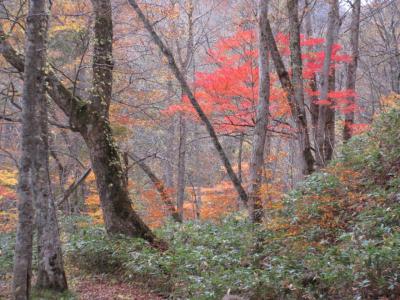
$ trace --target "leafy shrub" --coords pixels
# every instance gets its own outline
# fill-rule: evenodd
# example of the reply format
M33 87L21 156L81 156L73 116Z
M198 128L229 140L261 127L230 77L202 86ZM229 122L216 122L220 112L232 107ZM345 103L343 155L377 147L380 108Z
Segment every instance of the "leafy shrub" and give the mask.
M5 233L0 233L0 278L8 273L12 271L13 265L13 257L15 245L15 234Z
M169 242L170 248L161 254L141 240L120 237L108 238L103 228L91 227L72 233L66 249L68 260L83 270L118 274L126 280L142 280L157 287L174 299L219 299L229 290L234 294L244 295L253 299L399 299L400 293L400 111L393 110L377 120L369 133L353 138L343 149L343 154L324 171L312 175L297 190L293 191L276 205L267 210L268 220L266 226L253 226L240 214L230 216L217 223L188 222L183 224L168 224L158 231L158 236Z

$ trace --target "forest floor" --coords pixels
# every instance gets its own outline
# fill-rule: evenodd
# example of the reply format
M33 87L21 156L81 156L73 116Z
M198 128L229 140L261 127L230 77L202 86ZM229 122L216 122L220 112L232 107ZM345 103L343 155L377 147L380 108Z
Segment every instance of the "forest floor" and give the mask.
M110 281L104 278L88 278L78 283L73 289L79 300L93 300L91 299L102 300L126 299L133 300L155 300L164 299L159 296L142 285L133 285L130 283L126 283L116 282Z
M92 276L90 277L76 277L68 278L69 280L70 289L72 293L67 295L50 295L35 297L32 299L50 300L54 299L61 300L139 300L161 300L163 298L152 291L142 284L123 283L119 282L115 279L112 279L101 276ZM0 299L2 300L11 299L11 280L0 280Z

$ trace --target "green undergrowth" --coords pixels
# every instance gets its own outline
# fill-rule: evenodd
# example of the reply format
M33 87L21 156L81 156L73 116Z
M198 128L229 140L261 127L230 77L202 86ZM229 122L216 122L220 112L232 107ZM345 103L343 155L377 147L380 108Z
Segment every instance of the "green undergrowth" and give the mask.
M69 291L61 292L57 292L49 290L43 290L35 289L36 288L32 289L31 300L77 300L78 298L73 293Z
M15 234L9 233L0 233L0 280L2 279L1 278L6 276L12 271L13 265L13 255L15 244Z
M219 299L228 292L253 299L399 299L400 291L400 111L393 110L379 118L369 132L354 138L343 148L341 156L326 169L309 177L302 185L268 210L268 223L253 227L241 213L233 215L216 223L204 222L189 222L182 224L169 224L156 233L169 243L169 249L161 254L140 240L121 237L108 238L102 227L87 227L71 235L66 247L68 262L85 271L113 274L125 281L143 281L173 299Z
M221 299L227 292L249 299L400 299L400 110L393 110L381 116L367 133L353 138L341 151L341 155L327 168L310 176L301 186L282 199L266 206L267 220L265 224L254 226L249 223L245 213L234 214L218 222L199 222L195 221L178 224L171 222L155 233L170 244L166 252L158 252L142 240L124 237L108 237L103 227L89 225L77 226L87 222L71 219L63 221L65 258L68 269L90 274L99 273L127 282L143 282L171 299ZM14 236L0 235L0 274L9 272L12 267L12 252L14 245Z

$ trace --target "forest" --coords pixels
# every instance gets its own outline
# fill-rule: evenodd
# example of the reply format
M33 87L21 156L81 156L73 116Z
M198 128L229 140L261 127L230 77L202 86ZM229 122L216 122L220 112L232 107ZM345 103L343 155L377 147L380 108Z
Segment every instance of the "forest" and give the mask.
M400 0L0 0L0 299L27 300L199 299L250 300L332 299L337 300L400 300Z

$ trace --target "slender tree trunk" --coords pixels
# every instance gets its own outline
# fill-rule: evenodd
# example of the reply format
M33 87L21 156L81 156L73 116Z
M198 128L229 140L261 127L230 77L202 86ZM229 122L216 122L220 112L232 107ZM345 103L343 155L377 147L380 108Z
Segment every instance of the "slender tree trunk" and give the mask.
M172 162L173 161L175 133L175 117L174 117L168 130L167 135L168 138L166 148L166 155L167 159L163 161L164 169L164 176L163 176L166 188L170 190L174 188L174 174ZM172 83L170 80L168 83L168 98L172 98L173 92L173 88Z
M238 176L238 178L242 184L242 178L243 174L242 170L243 152L243 148L244 140L245 136L244 133L241 133L239 137L239 148L237 160Z
M287 5L289 16L290 47L291 52L292 80L292 84L294 99L296 110L299 135L299 142L302 155L301 154L303 169L303 174L306 175L311 174L314 170L314 159L312 154L305 108L304 95L304 89L303 76L302 72L303 68L301 53L300 36L300 25L298 13L298 0L288 0Z
M331 0L331 8L329 13L329 17L326 42L325 56L322 74L322 84L320 96L321 100L328 100L328 93L332 84L329 79L332 74L331 63L333 45L337 38L339 27L339 7L338 0ZM327 144L327 139L329 139L329 130L326 129L332 114L331 110L333 110L330 105L320 105L319 110L319 116L316 140L317 144L316 151L317 163L320 168L326 166L327 162L326 158L330 156L325 147Z
M186 129L186 121L182 113L179 116L179 138L178 157L178 161L177 192L177 208L179 216L180 221L182 222L184 217L184 207L185 193L185 189L186 183L185 185L186 163L186 136L187 138Z
M204 124L220 157L231 180L235 188L243 203L247 203L248 198L246 192L240 182L232 167L231 163L226 154L210 121L204 112L188 84L183 73L178 67L178 66L173 55L155 31L152 25L143 13L135 0L128 0L129 3L135 11L154 41L164 56L168 59L169 67L182 87L182 91L187 95L193 107Z
M259 0L258 8L259 20L259 96L256 114L256 122L254 130L253 143L250 165L250 174L249 178L250 182L249 191L249 204L250 216L253 223L261 223L264 216L261 192L262 177L262 173L264 162L264 152L267 133L269 107L270 87L269 69L268 48L268 42L266 32L266 21L268 18L268 5L269 1Z
M328 107L326 114L325 130L324 147L323 145L324 161L327 163L332 160L335 146L336 139L335 134L335 129L336 125L335 120L336 112L334 108ZM335 91L336 87L336 71L332 70L328 80L329 80L329 91ZM331 98L330 101L334 101Z
M180 217L176 209L170 196L163 183L155 174L150 168L149 166L144 163L145 162L135 155L131 154L128 154L130 158L132 158L139 167L143 170L153 183L159 193L162 200L165 205L166 205L169 212L174 220L178 222L182 222L181 221Z
M243 181L242 176L242 169L243 153L243 149L244 137L245 137L244 133L241 133L239 137L239 148L237 160L238 178L241 184ZM242 203L239 196L237 199L237 208L240 209Z
M201 186L198 186L197 189L197 191L195 199L195 218L198 220L200 220L201 214L202 195L202 193Z
M346 89L349 90L355 91L356 85L356 76L358 63L359 53L359 43L360 21L361 4L361 0L354 0L352 4L352 18L350 32L351 36L350 39L351 51L351 55L352 59L348 66L347 72L347 76ZM345 123L343 133L343 139L346 143L352 136L352 126L354 122L355 97L352 96L347 98L349 102L347 107L349 111L345 115Z
M185 117L183 113L179 113L179 143L178 152L177 185L177 207L178 211L181 221L185 220L184 219L184 207L185 195L186 179L185 181L186 173L186 155L187 147L186 143L187 137L187 126ZM178 50L181 69L186 80L191 74L194 82L195 73L194 70L195 69L194 60L194 25L193 18L194 8L193 1L191 0L187 2L188 6L187 14L188 20L187 42L186 51L186 55L184 61L182 58L179 50ZM181 100L185 96L185 92L183 90ZM191 71L192 65L193 67Z

